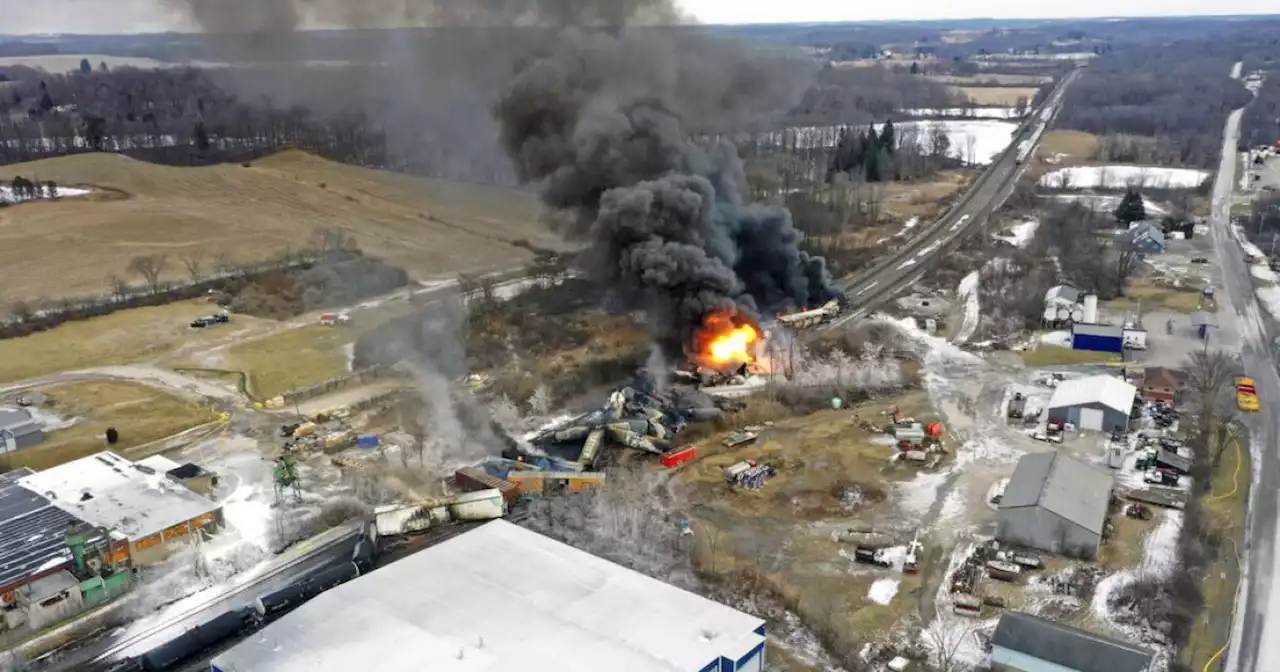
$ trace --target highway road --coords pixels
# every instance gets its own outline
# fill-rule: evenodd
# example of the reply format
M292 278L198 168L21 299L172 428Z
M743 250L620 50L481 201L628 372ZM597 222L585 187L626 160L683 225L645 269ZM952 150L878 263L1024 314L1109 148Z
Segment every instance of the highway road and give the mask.
M1237 345L1246 373L1255 379L1263 407L1260 413L1250 414L1244 420L1250 431L1253 480L1246 524L1244 574L1237 600L1237 615L1229 651L1224 657L1223 669L1243 672L1276 669L1280 664L1280 629L1280 558L1277 554L1278 538L1277 516L1280 511L1280 380L1273 343L1277 332L1274 321L1261 310L1253 291L1253 283L1241 249L1231 229L1230 206L1236 183L1237 151L1241 110L1230 114L1225 130L1221 162L1214 188L1211 229L1224 284L1220 295L1229 298L1231 312L1240 323L1241 342Z
M261 567L239 575L230 583L205 590L163 608L152 615L133 623L120 630L83 643L71 650L64 649L52 660L36 666L42 672L77 672L108 668L113 661L142 654L171 640L191 628L205 623L226 612L253 605L259 596L282 588L341 562L350 562L355 545L359 537L360 525L354 524L339 527L300 543Z
M936 257L946 251L949 245L976 227L982 227L990 215L1008 198L1027 166L1017 164L1017 146L1025 136L1018 136L1010 146L978 179L948 212L901 248L869 269L854 276L840 286L850 300L853 308L823 328L827 330L841 326L851 320L866 316L892 298L899 291L919 279L928 269ZM1066 90L1082 72L1077 68L1063 78L1048 100L1029 117L1046 129L1056 115ZM1043 133L1036 132L1034 136L1037 147Z

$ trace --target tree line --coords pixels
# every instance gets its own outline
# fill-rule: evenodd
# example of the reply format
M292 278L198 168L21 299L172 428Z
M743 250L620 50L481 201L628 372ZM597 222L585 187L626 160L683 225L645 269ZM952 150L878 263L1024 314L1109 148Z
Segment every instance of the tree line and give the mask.
M1235 58L1225 53L1214 53L1202 42L1190 41L1161 46L1135 48L1096 59L1067 93L1057 121L1058 127L1085 131L1104 136L1135 136L1139 139L1103 140L1098 160L1210 167L1217 165L1225 119L1231 111L1244 105L1251 98L1239 82L1229 77Z
M1267 76L1253 101L1245 109L1241 118L1240 138L1239 149L1243 150L1265 145L1272 145L1280 140L1280 67Z

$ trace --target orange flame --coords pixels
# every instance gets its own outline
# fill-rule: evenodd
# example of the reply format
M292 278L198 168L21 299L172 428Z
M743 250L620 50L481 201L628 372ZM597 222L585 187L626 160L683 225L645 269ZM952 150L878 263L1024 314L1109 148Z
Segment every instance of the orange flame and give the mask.
M695 336L695 352L701 364L715 366L748 364L754 360L753 347L761 338L761 331L743 316L730 311L710 313L704 320L702 326Z

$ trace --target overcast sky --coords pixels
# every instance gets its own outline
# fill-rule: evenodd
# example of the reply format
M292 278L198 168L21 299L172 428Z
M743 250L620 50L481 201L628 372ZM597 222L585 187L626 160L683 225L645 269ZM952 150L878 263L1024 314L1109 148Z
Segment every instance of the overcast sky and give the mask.
M795 22L989 17L1014 18L1221 14L1254 14L1280 11L1275 0L1079 0L1067 3L1038 3L1031 0L910 0L903 1L863 0L678 0L683 7L703 22L722 23ZM0 33L127 33L191 29L156 0L0 0Z

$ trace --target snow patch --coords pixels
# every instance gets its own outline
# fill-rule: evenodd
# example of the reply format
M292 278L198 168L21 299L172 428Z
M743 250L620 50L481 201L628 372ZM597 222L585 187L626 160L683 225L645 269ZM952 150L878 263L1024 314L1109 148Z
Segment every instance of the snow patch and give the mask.
M958 295L965 300L965 308L962 324L955 338L955 342L961 344L966 342L972 337L978 326L980 319L979 286L980 271L973 271L959 282Z
M91 190L57 186L56 191L56 196L50 199L47 189L42 183L39 187L39 194L34 198L25 195L18 195L8 186L0 186L0 202L12 204L38 200L55 200L63 198L81 197L90 194Z
M1013 120L1026 116L1027 110L1020 111L1016 108L1010 107L958 107L954 108L926 108L906 109L902 110L903 114L920 117L944 117L978 119L986 118L990 119Z
M994 234L994 237L1020 248L1025 247L1031 240L1034 236L1039 226L1040 222L1034 219L1018 223L1012 226L1005 232Z
M1043 344L1067 348L1072 347L1071 336L1071 332L1067 331L1054 331L1039 335L1039 342Z
M885 578L875 581L871 586L868 593L868 598L880 605L889 605L899 589L900 580L892 578Z
M1119 189L1130 187L1187 189L1199 187L1208 177L1207 171L1188 169L1125 165L1105 165L1101 166L1079 166L1059 169L1042 176L1039 181L1040 186L1067 189L1089 189L1098 188Z
M906 221L900 231L893 235L879 239L876 244L882 244L896 238L904 237L921 222L919 217L912 217Z
M1110 212L1115 210L1122 200L1122 196L1113 194L1088 194L1053 194L1048 197L1060 201L1079 202L1093 210L1101 212ZM1168 208L1145 197L1143 199L1144 209L1148 216L1169 214ZM1197 231L1198 235L1204 232Z

